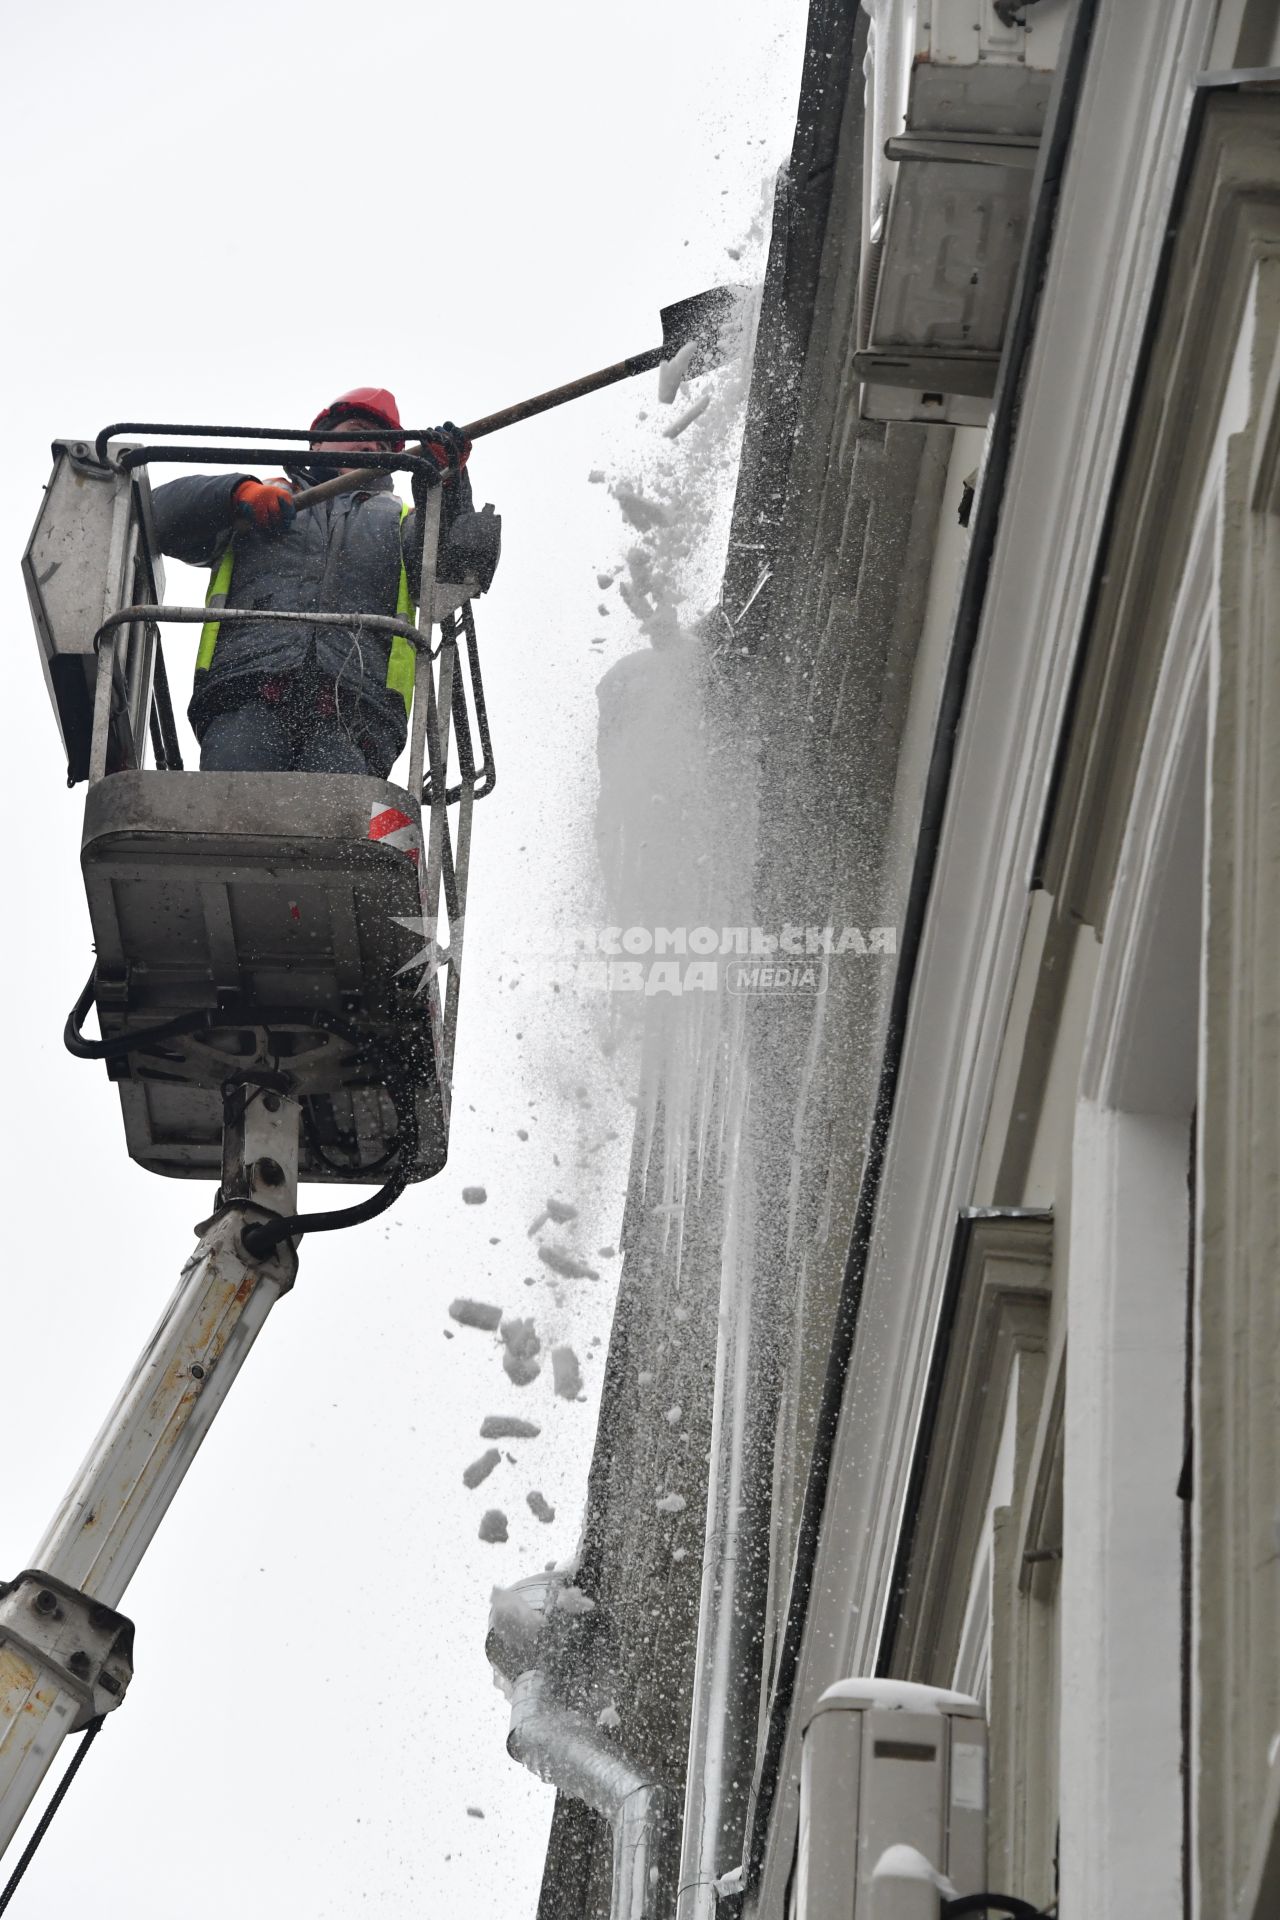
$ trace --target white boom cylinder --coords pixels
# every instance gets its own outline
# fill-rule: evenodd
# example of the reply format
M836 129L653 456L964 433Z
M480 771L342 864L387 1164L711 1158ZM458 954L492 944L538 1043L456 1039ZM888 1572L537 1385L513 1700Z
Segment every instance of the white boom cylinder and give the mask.
M42 1575L104 1608L116 1608L272 1306L293 1283L297 1255L287 1241L262 1260L251 1260L240 1244L244 1209L230 1206L210 1219L167 1307L29 1564ZM88 1665L76 1646L76 1618L58 1608L57 1656L42 1662L37 1647L50 1644L48 1619L57 1595L39 1592L38 1583L11 1595L0 1623L0 1855L14 1837L64 1737L86 1719L86 1688L69 1680L66 1655ZM296 1203L298 1102L275 1099L270 1113L256 1096L245 1109L233 1161L243 1169L242 1191L253 1209L291 1215ZM260 1166L270 1169L270 1185L260 1185L254 1174Z

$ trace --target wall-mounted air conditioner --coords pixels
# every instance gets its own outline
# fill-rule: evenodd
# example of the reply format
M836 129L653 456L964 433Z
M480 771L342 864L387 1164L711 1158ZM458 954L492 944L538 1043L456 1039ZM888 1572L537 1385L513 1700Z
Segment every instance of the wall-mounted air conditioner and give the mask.
M856 369L861 380L863 417L982 425L989 411L1015 278L1027 229L1033 173L1070 0L862 0L871 18L867 59L866 147Z
M973 1894L985 1888L987 1729L981 1705L963 1694L901 1681L850 1679L829 1688L819 1699L803 1735L798 1853L790 1910L795 1920L936 1920L943 1890Z

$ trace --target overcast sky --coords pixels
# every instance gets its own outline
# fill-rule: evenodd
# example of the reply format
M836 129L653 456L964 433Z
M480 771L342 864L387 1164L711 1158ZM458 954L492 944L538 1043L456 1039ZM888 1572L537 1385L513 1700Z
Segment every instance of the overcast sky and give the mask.
M177 1276L211 1189L147 1176L127 1162L117 1101L103 1070L65 1055L60 1030L91 959L77 854L84 790L67 793L18 569L56 435L88 435L117 417L304 425L334 394L358 382L391 386L409 420L466 419L657 342L659 306L760 266L762 240L748 237L791 139L805 20L804 0L652 0L652 4L245 4L205 7L55 0L9 17L3 149L7 272L4 628L11 663L7 712L6 1160L9 1195L0 1410L0 1572L25 1562ZM587 474L642 475L657 443L652 383L598 397L476 447L474 490L504 513L503 567L478 614L500 784L477 814L450 1166L377 1225L305 1243L298 1286L275 1312L124 1604L137 1623L137 1679L76 1784L11 1912L21 1918L313 1920L358 1912L464 1920L533 1916L552 1794L505 1757L506 1704L492 1689L482 1647L489 1589L574 1551L618 1265L555 1296L525 1232L549 1192L580 1206L579 1246L617 1244L631 1118L624 1064L593 1044L592 1010L524 983L511 928L590 916L595 690L602 668L643 642L625 610L596 586L627 545L616 502ZM547 1374L519 1394L486 1335L446 1331L455 1293L534 1313L544 1340L571 1339L585 1367L586 1401L556 1402ZM544 1428L474 1494L459 1479L487 1411L526 1413ZM189 686L193 630L170 629L165 642L176 697ZM511 1513L510 1544L482 1545L476 1523L491 1503ZM171 567L168 598L190 600L204 581ZM557 1508L545 1527L524 1504L534 1486ZM485 1207L462 1205L467 1183L488 1188Z

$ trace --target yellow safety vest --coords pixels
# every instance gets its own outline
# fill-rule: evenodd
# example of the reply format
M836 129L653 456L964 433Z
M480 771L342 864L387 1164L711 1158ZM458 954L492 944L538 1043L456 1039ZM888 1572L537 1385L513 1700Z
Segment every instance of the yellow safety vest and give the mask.
M415 648L406 637L396 634L391 637L386 682L387 687L401 694L407 715L411 711L415 670ZM208 608L222 609L226 606L232 578L234 551L233 539L213 570L205 602ZM196 661L197 676L211 667L218 640L221 621L214 619L202 625ZM414 607L402 550L396 609L396 616L413 623ZM401 526L412 509L410 504L401 504Z

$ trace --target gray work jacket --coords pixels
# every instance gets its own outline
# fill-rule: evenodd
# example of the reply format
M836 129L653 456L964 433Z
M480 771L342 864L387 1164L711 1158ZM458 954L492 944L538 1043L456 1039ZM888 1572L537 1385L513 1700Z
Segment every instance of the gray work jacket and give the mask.
M416 509L404 516L389 475L370 490L338 495L298 514L290 530L275 536L230 524L234 489L248 474L186 476L158 487L152 498L160 550L188 564L213 568L235 540L229 607L314 612L395 614L403 562L412 598L417 602L421 553ZM199 673L188 713L198 738L212 713L240 704L262 680L309 671L334 686L343 711L354 713L399 751L407 735L404 695L387 684L390 636L339 622L318 627L258 622L236 624L233 612L222 620L211 663ZM497 561L498 517L474 512L469 476L464 471L444 484L439 575L442 581L476 575L476 552L483 547L489 560L478 576L486 587Z

